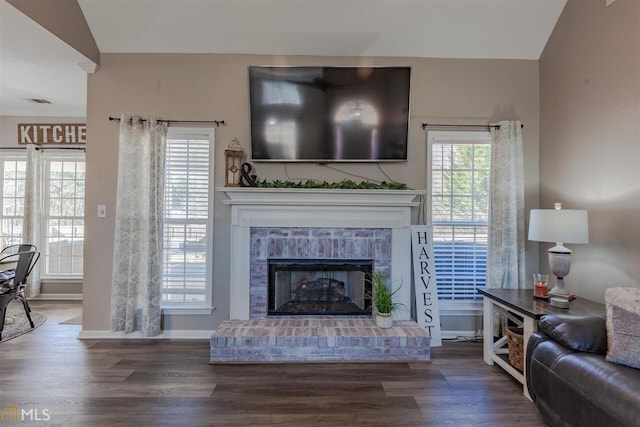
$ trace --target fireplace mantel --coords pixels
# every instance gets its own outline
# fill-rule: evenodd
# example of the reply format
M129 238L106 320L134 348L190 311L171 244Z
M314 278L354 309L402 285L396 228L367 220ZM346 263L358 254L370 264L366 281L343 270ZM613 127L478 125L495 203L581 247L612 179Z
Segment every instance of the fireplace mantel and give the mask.
M415 200L417 196L427 194L422 190L376 190L354 189L316 189L294 188L264 188L242 187L220 187L216 190L226 193L229 199L224 201L225 204L236 205L304 205L315 206L322 205L345 206L382 206L395 207L418 206L419 202Z
M398 294L399 301L410 308L411 258L410 228L411 224L411 208L419 205L418 197L427 192L419 190L379 190L333 189L267 188L253 188L221 187L218 190L230 197L222 202L231 206L230 281L230 319L250 320L250 259L251 255L250 232L252 227L365 228L382 228L391 229L391 279L393 283L405 283ZM402 313L398 318L409 319L409 313Z

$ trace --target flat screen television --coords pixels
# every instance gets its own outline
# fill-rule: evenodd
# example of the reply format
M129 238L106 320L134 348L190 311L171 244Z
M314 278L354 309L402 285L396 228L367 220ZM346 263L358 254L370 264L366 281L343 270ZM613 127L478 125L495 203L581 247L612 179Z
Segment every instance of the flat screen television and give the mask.
M406 161L409 113L410 67L278 67L250 66L249 70L252 161L353 162Z

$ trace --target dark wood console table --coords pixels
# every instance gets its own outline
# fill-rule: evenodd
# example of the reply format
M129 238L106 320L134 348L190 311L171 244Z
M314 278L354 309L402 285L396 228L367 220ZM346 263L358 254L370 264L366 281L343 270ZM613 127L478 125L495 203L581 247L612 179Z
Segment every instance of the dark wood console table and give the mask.
M522 372L513 367L503 355L508 355L506 335L494 340L494 308L499 307L505 310L510 320L523 328L524 350L525 356L529 337L537 330L538 322L543 315L550 314L598 314L605 315L605 305L580 298L571 301L568 310L551 306L548 300L533 297L533 289L495 289L483 288L478 290L483 297L483 328L484 332L483 341L483 354L485 362L491 365L498 364L523 385L523 391L526 397L530 399L526 384L526 361Z

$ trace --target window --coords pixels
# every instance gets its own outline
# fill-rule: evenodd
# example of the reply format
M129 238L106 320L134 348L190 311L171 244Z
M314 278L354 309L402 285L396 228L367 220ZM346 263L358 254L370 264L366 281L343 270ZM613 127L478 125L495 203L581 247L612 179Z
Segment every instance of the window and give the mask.
M206 134L203 129L176 129L173 133L170 128L166 146L165 190L164 213L163 304L167 306L182 306L189 305L202 307L211 305L211 265L213 209L212 185L213 177L213 130Z
M2 248L14 244L22 243L22 235L24 208L24 201L26 170L26 161L24 155L20 156L9 155L3 154L0 160L1 175L2 179L0 182L1 187L1 200L2 206L0 212L0 227L1 239L0 244Z
M41 226L39 230L38 247L42 254L41 275L43 279L81 279L83 272L85 169L85 153L53 149L49 152L43 152L40 158L38 169L42 171L41 178L42 197L38 209ZM26 153L19 153L0 152L1 183L2 189L0 228L2 235L1 247L12 244L22 243L26 173Z
M429 138L431 155L430 172L431 181L430 190L430 208L433 227L434 251L438 289L438 296L441 301L471 301L480 299L476 289L485 286L486 278L489 202L490 157L490 134L486 132L429 132Z
M74 155L67 153L63 155L44 153L43 158L44 166L43 173L45 182L43 187L44 201L43 217L44 229L44 260L45 267L42 275L50 277L81 277L83 272L84 216L85 176L85 158L84 153Z

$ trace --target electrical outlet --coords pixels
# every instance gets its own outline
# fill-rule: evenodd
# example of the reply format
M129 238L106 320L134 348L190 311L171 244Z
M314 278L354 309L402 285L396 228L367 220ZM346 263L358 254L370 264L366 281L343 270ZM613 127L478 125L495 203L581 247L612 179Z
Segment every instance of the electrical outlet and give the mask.
M98 205L97 206L97 217L100 218L106 218L106 205L102 204Z

